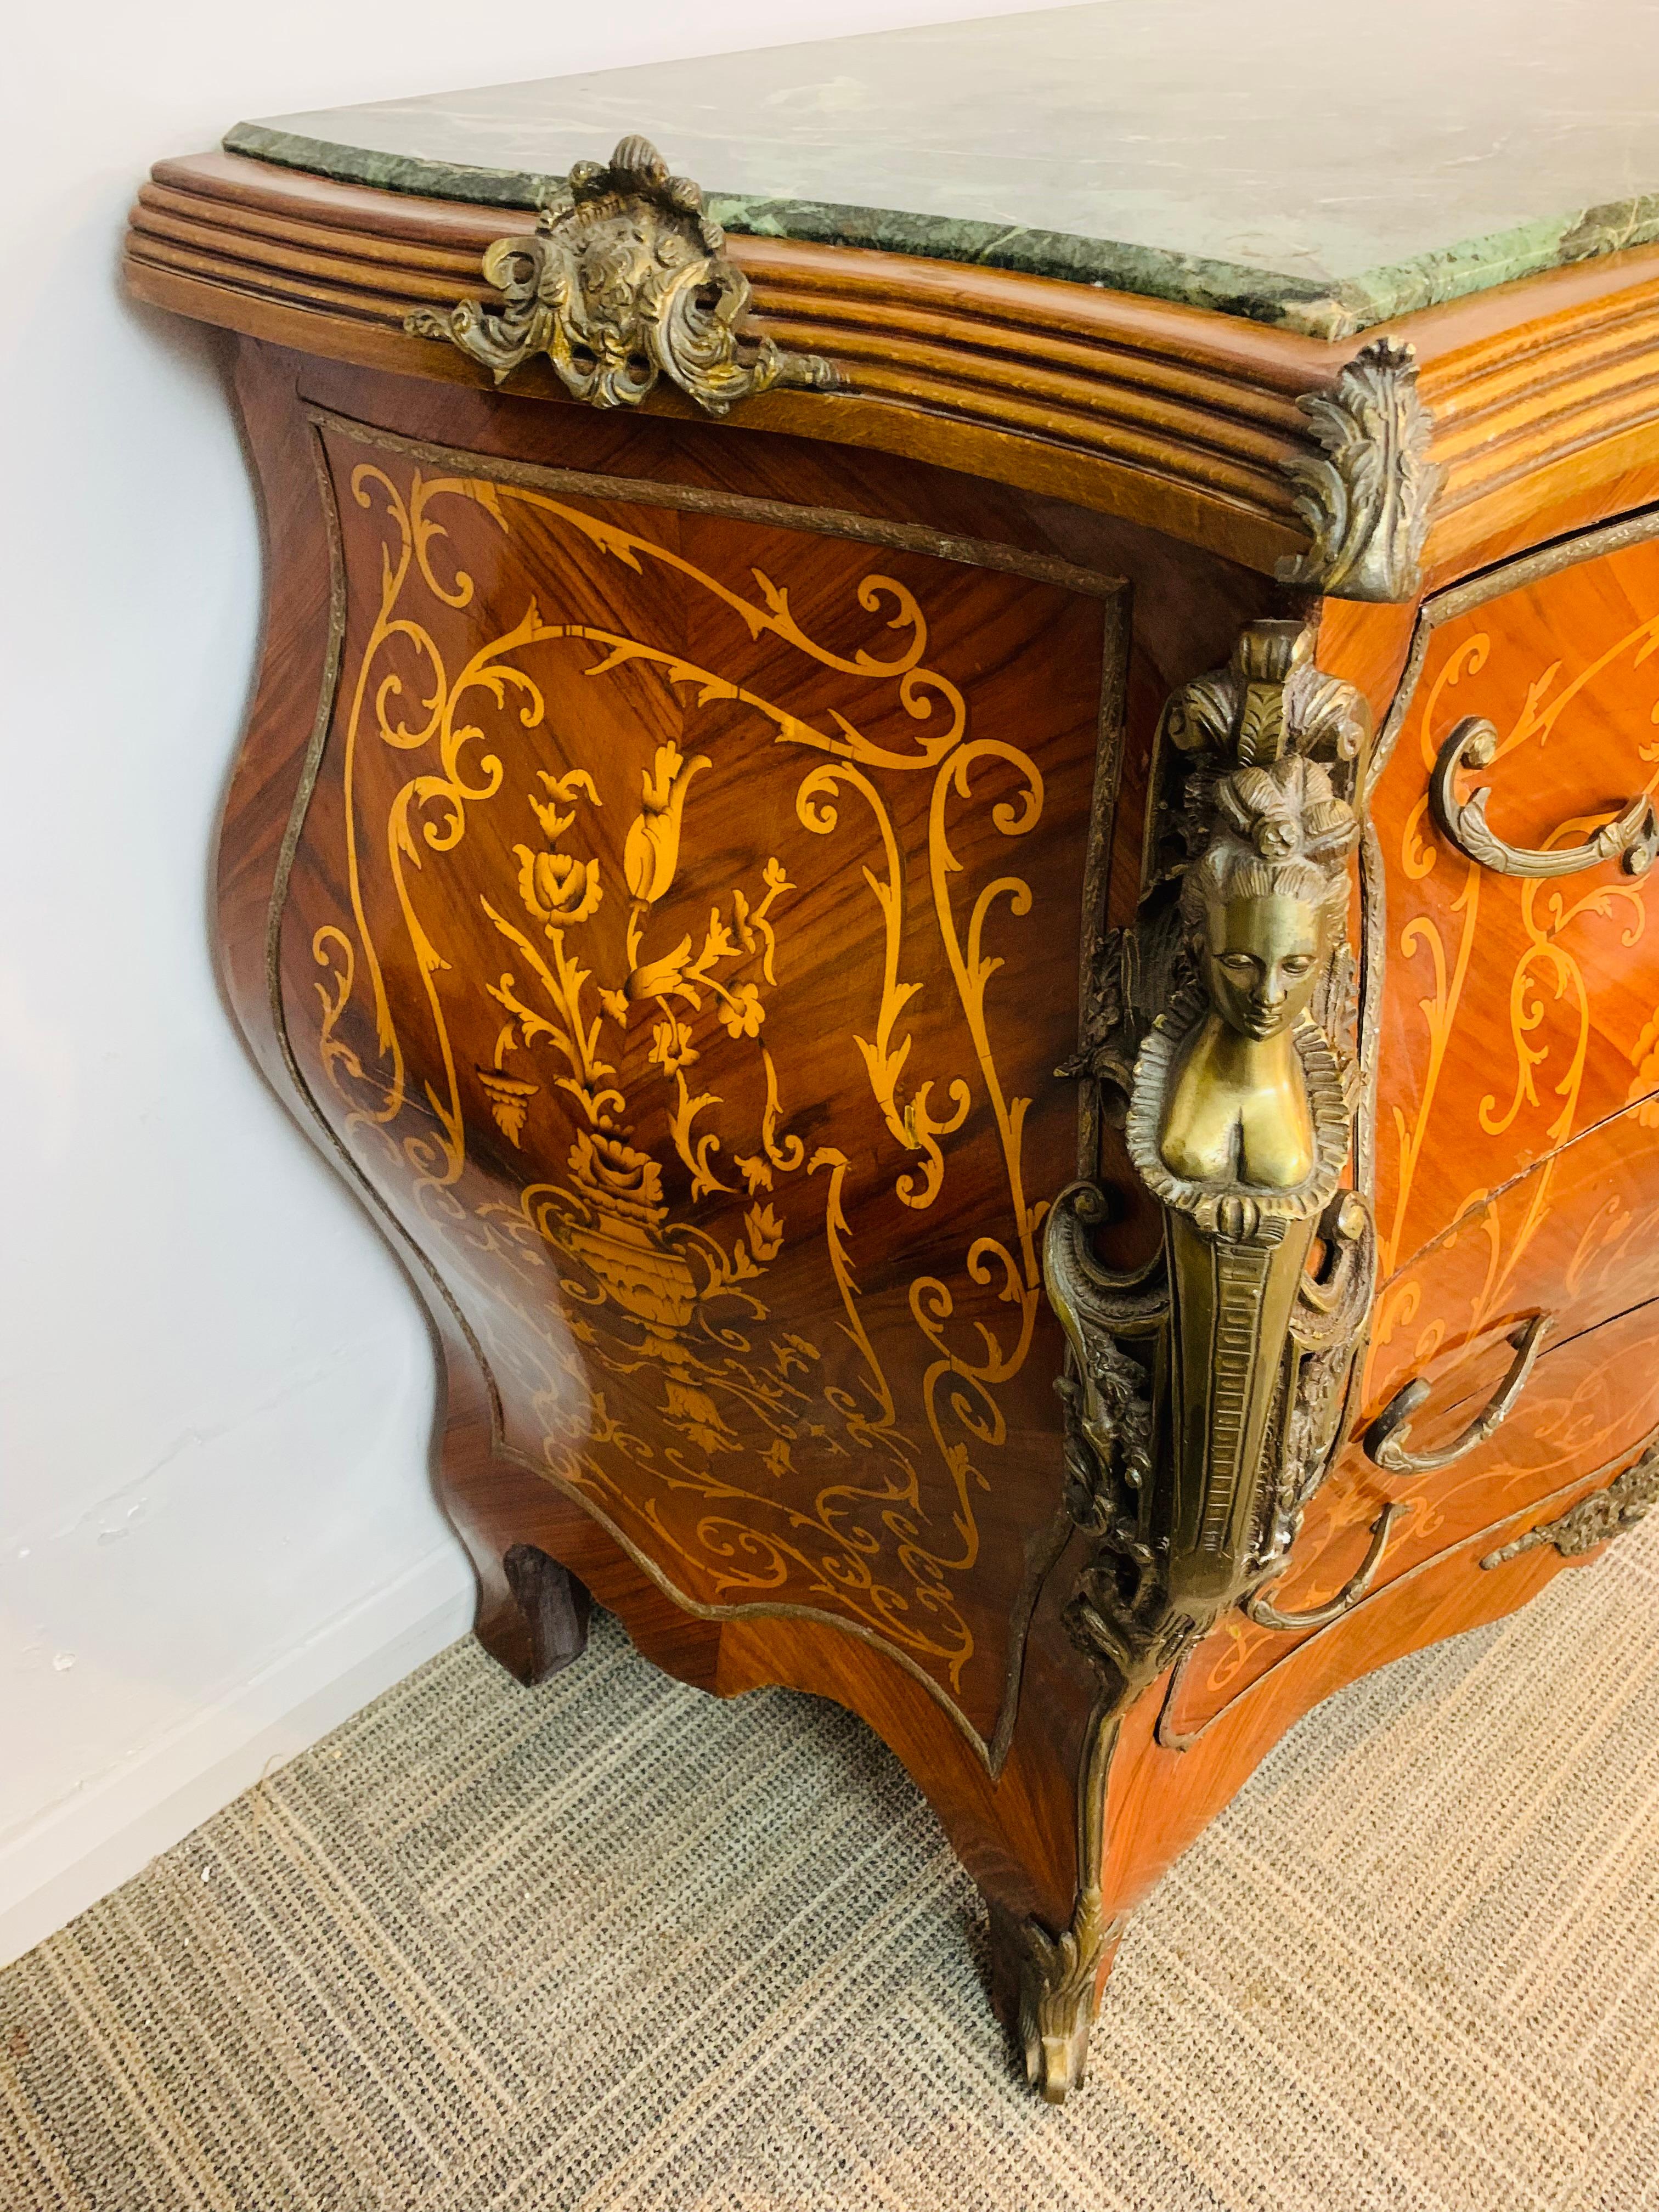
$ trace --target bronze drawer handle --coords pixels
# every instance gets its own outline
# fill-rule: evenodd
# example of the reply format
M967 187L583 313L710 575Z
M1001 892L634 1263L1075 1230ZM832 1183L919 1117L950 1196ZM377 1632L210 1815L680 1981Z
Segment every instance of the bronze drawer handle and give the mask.
M1323 1628L1358 1606L1373 1583L1395 1524L1413 1510L1413 1501L1394 1501L1386 1504L1371 1527L1370 1545L1362 1564L1341 1590L1326 1603L1300 1614L1279 1613L1263 1593L1250 1597L1243 1608L1249 1620L1276 1632ZM1218 1711L1192 1732L1183 1733L1175 1728L1170 1716L1195 1644L1182 1653L1171 1669L1154 1726L1154 1739L1163 1749L1181 1752L1189 1749L1220 1715Z
M1376 1465L1392 1474L1418 1474L1444 1469L1487 1441L1510 1413L1530 1376L1545 1337L1553 1325L1554 1316L1540 1312L1509 1338L1516 1355L1485 1409L1450 1443L1437 1450L1414 1455L1407 1447L1410 1418L1428 1397L1431 1385L1420 1376L1406 1384L1370 1425L1364 1438L1364 1449Z
M1495 755L1498 734L1490 720L1473 715L1456 723L1441 748L1430 787L1435 819L1444 836L1468 857L1496 873L1539 879L1566 877L1618 858L1629 875L1644 875L1659 854L1659 816L1646 794L1638 795L1584 844L1555 849L1518 848L1497 837L1486 819L1491 787L1481 785L1466 802L1457 799L1455 781L1462 769L1488 767Z
M1412 1501L1395 1501L1386 1504L1371 1527L1370 1545L1362 1564L1343 1589L1324 1604L1304 1613L1288 1613L1279 1611L1265 1592L1253 1596L1243 1607L1249 1618L1257 1625L1281 1632L1327 1626L1356 1606L1374 1582L1395 1522L1413 1510Z

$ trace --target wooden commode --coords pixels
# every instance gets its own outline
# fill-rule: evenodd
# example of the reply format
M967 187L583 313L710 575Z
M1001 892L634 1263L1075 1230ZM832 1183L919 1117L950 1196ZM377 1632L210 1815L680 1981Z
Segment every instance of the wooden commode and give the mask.
M478 1569L480 1638L526 1681L579 1651L591 1591L672 1674L722 1695L781 1682L840 1700L878 1729L923 1787L990 1905L999 2002L1046 2097L1082 2078L1090 2025L1126 1916L1298 1715L1397 1655L1513 1610L1659 1497L1659 163L1650 52L1609 110L1595 8L1525 17L1472 69L1457 42L1310 36L1292 10L1136 0L237 125L221 152L161 162L133 213L126 276L138 298L229 331L269 544L264 659L222 826L218 933L231 1000L268 1078L401 1252L443 1350L442 1498Z

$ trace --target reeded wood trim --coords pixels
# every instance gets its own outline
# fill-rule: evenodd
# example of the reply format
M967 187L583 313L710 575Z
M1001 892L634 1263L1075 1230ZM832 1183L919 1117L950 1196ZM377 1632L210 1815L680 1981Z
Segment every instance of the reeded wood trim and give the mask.
M903 453L1131 518L1265 571L1306 544L1292 507L1285 465L1311 447L1296 397L1328 384L1356 349L1178 306L1008 271L744 236L728 243L753 287L757 320L787 349L828 356L844 380L838 394L772 393L744 407L743 424ZM1544 537L1654 495L1647 478L1659 468L1659 384L1650 367L1659 337L1659 247L1647 247L1527 280L1389 325L1419 348L1422 396L1436 418L1432 457L1449 471L1424 559L1432 586ZM477 383L484 372L401 328L406 312L481 288L477 258L492 238L532 226L528 216L348 186L221 153L160 163L134 210L126 255L132 289L150 302L315 354L428 378ZM563 402L552 373L528 368L514 380L515 392ZM686 403L665 390L649 403L652 411L685 413Z
M742 423L906 453L1127 516L1264 569L1303 544L1282 465L1306 442L1294 397L1316 378L1326 349L1312 341L1169 305L1037 278L854 250L738 237L728 244L753 287L757 321L788 349L828 355L845 381L835 396L775 392L744 405ZM407 374L477 383L484 372L401 329L407 311L482 289L477 258L492 238L532 227L527 216L344 186L223 154L160 163L134 210L126 255L131 289L150 302L304 350ZM514 392L563 400L556 379L532 367L514 377ZM665 390L647 403L652 412L684 413L684 403Z
M1413 319L1405 325L1422 362L1419 393L1435 417L1434 455L1449 471L1424 561L1430 589L1545 539L1644 503L1659 493L1659 381L1652 368L1659 336L1659 249L1644 248L1551 272Z

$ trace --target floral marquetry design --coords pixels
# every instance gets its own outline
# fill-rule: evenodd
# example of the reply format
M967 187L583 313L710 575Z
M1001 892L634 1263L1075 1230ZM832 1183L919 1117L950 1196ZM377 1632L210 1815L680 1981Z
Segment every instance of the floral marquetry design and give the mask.
M860 541L857 517L792 531L776 520L571 494L551 472L501 472L323 424L339 522L345 611L337 696L295 861L281 948L290 1029L328 1119L447 1284L482 1348L499 1402L502 1447L591 1506L635 1553L699 1606L817 1610L884 1643L990 1736L1018 1633L1022 1551L1001 1538L1052 1511L1060 1473L1058 1334L1042 1306L1038 1248L1047 1200L1076 1172L1075 1097L1051 1072L1076 1044L1076 966L1051 956L1079 932L1112 586L1073 571L1066 580Z
M1373 801L1391 918L1382 1032L1388 1040L1376 1133L1376 1216L1384 1270L1403 1267L1425 1240L1510 1180L1618 1111L1659 1094L1659 943L1651 872L1626 868L1618 854L1555 881L1498 872L1462 848L1437 824L1431 782L1443 747L1458 725L1478 716L1493 732L1477 781L1491 787L1490 830L1510 847L1581 848L1621 812L1659 790L1659 541L1650 535L1529 577L1458 593L1428 631L1421 664L1396 705L1397 743Z

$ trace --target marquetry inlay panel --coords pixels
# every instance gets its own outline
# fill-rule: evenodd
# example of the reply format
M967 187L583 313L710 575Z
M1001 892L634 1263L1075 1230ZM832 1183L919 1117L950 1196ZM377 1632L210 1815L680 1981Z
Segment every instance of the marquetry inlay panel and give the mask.
M280 971L290 1045L336 1135L441 1273L488 1361L505 1447L591 1506L667 1583L701 1606L811 1608L889 1645L989 1738L1023 1620L1026 1532L1052 1514L1060 1447L1059 1332L1041 1296L1041 1210L1077 1168L1076 1091L1052 1074L1076 1043L1079 920L1115 586L988 547L969 559L918 550L927 534L837 518L613 489L418 450L325 420L315 426L339 538L338 681L282 915Z
M1435 825L1429 794L1430 775L1450 731L1467 716L1485 717L1497 731L1496 757L1465 782L1491 787L1490 822L1504 840L1524 848L1579 845L1634 797L1659 788L1659 538L1645 535L1598 556L1593 547L1504 588L1503 574L1457 594L1432 625L1371 810L1387 874L1387 960L1376 1200L1383 1276L1405 1265L1423 1243L1514 1176L1612 1115L1659 1092L1659 884L1613 860L1556 881L1500 875L1455 848ZM1510 1246L1494 1261L1500 1279L1513 1272L1521 1253ZM1638 1127L1659 1126L1659 1105L1644 1105ZM1515 1231L1523 1243L1536 1230L1532 1216Z

